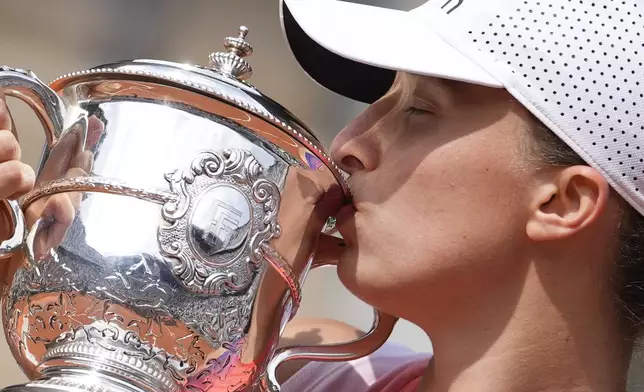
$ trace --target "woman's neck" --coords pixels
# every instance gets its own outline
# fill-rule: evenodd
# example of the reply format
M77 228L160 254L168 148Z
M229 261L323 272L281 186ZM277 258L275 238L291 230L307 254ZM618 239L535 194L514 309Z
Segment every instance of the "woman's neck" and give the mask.
M597 284L591 273L586 276L567 277L559 271L554 275L540 267L529 270L519 298L511 298L499 288L491 299L487 295L484 303L475 297L455 310L443 309L441 318L434 317L425 328L433 342L434 358L424 377L419 392L569 392L576 391L621 392L624 388L628 361L630 351L617 326L606 321L617 318L605 316L615 312L608 295ZM495 319L489 315L501 315Z

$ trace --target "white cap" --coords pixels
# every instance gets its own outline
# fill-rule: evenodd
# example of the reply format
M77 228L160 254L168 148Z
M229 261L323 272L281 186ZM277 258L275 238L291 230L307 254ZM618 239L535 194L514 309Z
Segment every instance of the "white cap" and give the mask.
M461 81L497 88L504 88L593 167L602 173L615 190L640 213L644 214L644 20L644 0L432 0L410 12L333 0L281 0L282 24L291 50L306 72L319 83L335 92L369 104L381 96L390 88L396 70Z

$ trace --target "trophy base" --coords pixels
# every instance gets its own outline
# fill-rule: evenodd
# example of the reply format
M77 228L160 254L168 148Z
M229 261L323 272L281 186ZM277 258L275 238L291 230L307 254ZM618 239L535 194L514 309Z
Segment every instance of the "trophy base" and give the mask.
M49 372L38 379L25 384L12 386L0 390L0 392L147 392L147 391L110 376L99 373L95 371L80 369L68 369Z
M80 392L174 392L179 388L168 369L173 365L161 352L148 344L142 343L134 333L127 332L115 326L100 322L79 329L49 347L38 368L40 375L37 379L24 384L1 389L0 392L20 392L51 391Z

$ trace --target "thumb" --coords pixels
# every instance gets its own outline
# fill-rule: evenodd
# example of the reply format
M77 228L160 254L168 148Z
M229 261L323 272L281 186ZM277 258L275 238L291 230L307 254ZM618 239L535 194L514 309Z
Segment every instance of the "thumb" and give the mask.
M346 249L346 244L343 239L328 235L322 234L319 238L316 253L314 259L314 265L319 264L335 264L339 259L341 255Z

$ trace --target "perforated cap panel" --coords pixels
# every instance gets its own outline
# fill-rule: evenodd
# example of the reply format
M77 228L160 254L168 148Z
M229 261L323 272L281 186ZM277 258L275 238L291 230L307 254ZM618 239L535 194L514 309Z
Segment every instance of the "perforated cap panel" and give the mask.
M644 0L431 0L406 14L391 9L389 14L381 8L352 5L340 0L289 0L290 4L297 7L300 21L307 25L306 31L331 52L352 59L351 72L359 72L358 63L504 88L509 92L592 166L601 171L608 181L635 209L644 214L644 25ZM365 90L364 79L354 78L340 88L329 80L337 79L338 68L326 73L323 67L317 69L316 79L333 90L359 98L354 89ZM296 53L301 60L308 50L301 45ZM312 61L323 62L313 55Z
M510 1L499 1L500 6L489 10L467 30L468 39L481 51L492 56L511 71L507 88L518 97L590 164L603 172L614 188L638 210L644 214L644 20L644 1L584 0L532 0Z

